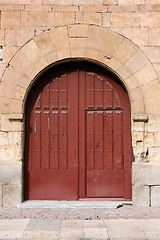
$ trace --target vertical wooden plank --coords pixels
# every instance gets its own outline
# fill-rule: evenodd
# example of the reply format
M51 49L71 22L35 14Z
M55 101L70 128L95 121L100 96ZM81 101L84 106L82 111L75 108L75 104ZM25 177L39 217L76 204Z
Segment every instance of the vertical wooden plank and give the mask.
M94 73L86 72L86 109L94 109L95 104L94 102L95 86L94 87L95 80L94 82L95 78L95 74Z
M94 116L95 132L95 141L94 139L95 143L95 169L103 169L103 164L104 166L103 161L103 113L102 111L98 111L94 113L95 118Z
M51 111L50 114L50 168L53 169L58 169L59 165L59 161L58 158L59 154L58 150L59 152L58 139L58 120L59 122L58 115L58 111Z
M112 113L112 111L105 111L104 114L104 168L107 169L112 169L112 147L113 141L112 136L113 138L112 131L113 125L112 116L113 118Z
M55 78L50 84L50 109L58 109L58 99L59 89L58 82L58 78Z
M87 118L86 116L87 126L86 133L87 137L86 135L87 141L87 167L88 171L90 169L94 169L95 167L95 150L94 145L95 147L94 142L95 135L94 128L94 112L92 111L88 111L86 112Z
M76 170L78 175L78 76L77 71L73 71L75 72L71 72L68 76L68 119L68 168L75 168L75 172ZM76 178L75 180L75 182L76 180L78 185L78 182Z
M108 82L110 81L105 80L104 83L104 109L112 109L113 107L113 87L111 83Z
M85 105L86 99L85 92L86 86L85 88L86 82L86 76L85 71L79 71L79 100L78 98L79 104L79 198L85 198L86 196L86 163L85 159L86 149L86 129L86 125Z
M120 101L118 94L115 88L113 90L113 108L115 109L119 109L121 104Z
M36 111L34 108L33 114L32 131L32 147L33 145L32 150L32 164L31 168L34 169L40 169L40 162L41 156L40 157L41 152L40 154L41 148L41 132L40 128L41 124L41 111Z
M66 169L67 167L67 111L59 111L59 169Z
M67 74L62 75L59 79L59 108L62 109L67 109Z
M41 167L42 169L46 169L50 168L50 160L49 156L50 158L49 150L50 146L49 145L49 136L50 120L50 112L48 111L43 111L41 115Z
M122 135L122 110L118 111L114 111L113 114L113 144L114 142L113 149L113 163L114 169L123 169L123 160L122 156L123 152Z
M41 103L41 108L44 109L49 109L50 105L49 97L50 95L50 89L49 82L44 88L44 89L41 95L42 100Z
M103 81L103 78L96 74L95 75L95 109L102 109L103 107L103 83L104 85Z

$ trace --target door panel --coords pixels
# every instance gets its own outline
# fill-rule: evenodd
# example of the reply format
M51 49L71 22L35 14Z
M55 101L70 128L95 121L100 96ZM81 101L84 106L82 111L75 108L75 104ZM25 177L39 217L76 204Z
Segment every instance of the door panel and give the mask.
M131 199L131 145L130 122L130 107L127 95L125 91L117 82L107 75L100 73L96 68L93 72L85 66L78 67L69 66L62 74L60 69L54 74L52 73L42 78L40 84L36 84L29 96L26 109L26 150L25 154L26 158L25 179L25 199L62 200L76 200L80 198L113 198L111 197Z
M26 158L28 158L26 177L25 179L27 186L26 198L31 199L47 199L45 200L53 199L58 200L63 199L78 200L78 121L78 113L77 109L78 103L78 76L76 71L51 79L47 85L44 83L36 88L36 92L33 91L30 97L33 100L26 110L28 123L26 126L26 141L27 151Z

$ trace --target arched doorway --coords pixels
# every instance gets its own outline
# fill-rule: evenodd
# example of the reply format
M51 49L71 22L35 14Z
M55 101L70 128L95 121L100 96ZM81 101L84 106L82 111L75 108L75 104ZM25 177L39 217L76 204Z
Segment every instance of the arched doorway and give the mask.
M77 200L81 198L112 198L131 199L131 164L132 158L131 137L130 114L130 106L127 94L123 87L115 76L97 65L85 62L74 62L62 64L49 70L41 76L31 90L28 97L26 105L26 139L25 162L25 199L36 200Z

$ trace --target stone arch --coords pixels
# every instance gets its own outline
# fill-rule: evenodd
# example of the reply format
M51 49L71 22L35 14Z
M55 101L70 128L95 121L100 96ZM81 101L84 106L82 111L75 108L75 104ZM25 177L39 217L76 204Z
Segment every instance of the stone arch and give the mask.
M36 76L50 66L62 60L69 59L75 59L79 58L91 61L95 61L109 69L118 76L126 87L130 97L132 114L145 113L146 107L145 102L152 99L156 92L157 97L160 89L157 89L157 75L152 65L143 52L132 41L117 33L101 27L93 25L77 24L72 24L53 28L40 34L25 44L14 56L10 61L2 77L0 92L0 97L5 104L2 108L2 112L7 113L16 113L23 114L23 104L25 100L25 96L30 86L36 78Z

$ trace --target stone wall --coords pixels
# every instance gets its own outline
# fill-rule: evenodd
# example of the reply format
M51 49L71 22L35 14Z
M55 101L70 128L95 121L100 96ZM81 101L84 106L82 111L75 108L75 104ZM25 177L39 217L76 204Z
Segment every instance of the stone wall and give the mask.
M0 203L4 206L15 205L23 200L23 192L22 169L24 145L24 110L26 97L31 86L39 73L49 65L65 59L71 59L81 58L97 62L113 71L121 80L127 89L130 99L132 115L132 142L135 161L133 168L133 201L135 205L154 206L160 206L160 184L159 171L153 169L159 169L160 161L160 110L160 84L159 80L160 74L160 42L159 38L160 30L160 5L158 0L33 0L0 0L0 7L0 93L0 166L1 171L0 180ZM138 176L140 171L144 173L145 183ZM148 177L147 171L154 173ZM156 178L156 181L151 181Z

